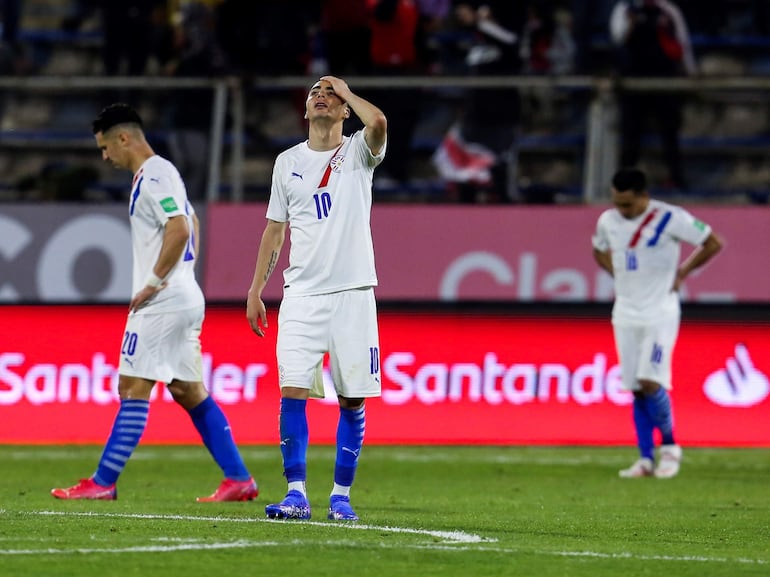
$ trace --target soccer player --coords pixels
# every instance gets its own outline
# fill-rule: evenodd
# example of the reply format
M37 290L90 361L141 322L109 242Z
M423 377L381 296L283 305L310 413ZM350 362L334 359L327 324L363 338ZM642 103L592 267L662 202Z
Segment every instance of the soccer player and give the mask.
M306 453L308 444L307 401L309 397L323 397L322 366L325 354L329 353L331 373L339 404L336 460L328 514L330 520L358 521L349 498L363 442L365 423L365 398L381 395L377 314L373 287L377 285L370 222L373 170L385 158L387 121L381 109L352 92L344 80L324 75L308 92L305 115L309 123L309 139L281 153L275 161L266 223L247 300L247 319L253 331L261 337L267 327L266 308L260 296L277 262L288 225L292 233L288 267L284 272L284 294L278 317L277 358L281 391L280 422L281 453L289 491L280 503L266 505L267 517L285 519L310 519L311 511L306 491ZM365 126L351 136L343 136L343 123L353 111Z
M205 445L224 474L224 479L212 495L198 498L199 502L252 500L259 494L256 484L246 467L234 442L228 421L218 405L208 394L203 384L200 336L204 315L204 297L195 277L196 254L200 245L199 224L178 171L169 161L155 154L145 138L141 119L135 110L125 104L114 104L103 109L93 122L93 132L103 159L134 174L128 208L133 243L133 284L128 316L120 352L119 383L120 408L95 473L72 487L52 489L52 496L62 499L96 499L113 500L117 498L116 482L141 438L148 420L150 394L157 381L164 382L176 402L188 412Z
M624 478L654 476L658 478L672 478L679 472L682 449L675 441L670 395L672 356L680 324L680 303L678 291L682 283L692 272L705 264L720 251L722 244L709 225L698 220L683 208L650 198L645 173L635 168L622 168L612 178L611 194L614 207L602 212L592 240L595 261L614 278L615 299L612 315L615 342L621 368L623 386L633 392L633 416L640 458L629 467L618 472ZM680 265L680 245L684 241L697 247ZM654 429L660 431L661 443L657 465L654 454Z

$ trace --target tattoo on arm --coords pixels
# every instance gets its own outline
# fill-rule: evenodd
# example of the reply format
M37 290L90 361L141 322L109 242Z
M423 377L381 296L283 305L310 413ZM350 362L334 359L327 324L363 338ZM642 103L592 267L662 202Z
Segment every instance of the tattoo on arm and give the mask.
M278 257L278 253L274 250L271 255L267 270L264 277L264 281L267 282L273 271L277 263Z

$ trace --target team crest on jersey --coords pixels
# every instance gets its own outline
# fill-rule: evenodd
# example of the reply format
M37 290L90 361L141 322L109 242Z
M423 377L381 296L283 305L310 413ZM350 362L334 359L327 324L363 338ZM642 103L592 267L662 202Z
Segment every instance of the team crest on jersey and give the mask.
M338 173L342 170L342 166L344 162L346 156L339 154L334 156L331 160L329 165L334 173Z

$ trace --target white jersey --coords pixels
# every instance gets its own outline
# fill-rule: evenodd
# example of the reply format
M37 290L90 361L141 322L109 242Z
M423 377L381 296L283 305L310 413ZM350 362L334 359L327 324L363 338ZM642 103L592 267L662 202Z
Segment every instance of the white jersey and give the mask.
M319 152L310 149L306 141L286 150L277 157L273 172L270 198L266 216L270 220L290 223L290 243L289 266L284 272L284 294L298 296L325 294L350 289L377 285L370 222L373 170L384 159L385 147L374 157L364 138L364 131L359 131L349 137L344 137L340 147L332 151Z
M129 215L131 227L133 251L133 295L141 290L152 272L160 253L166 224L171 216L184 215L188 220L190 235L184 253L165 280L167 286L155 294L146 305L137 310L137 314L150 314L182 310L202 305L205 299L195 277L194 265L196 261L194 231L192 217L194 210L187 198L186 189L179 173L172 163L156 154L145 161L134 176L129 202Z
M612 318L614 324L633 325L648 324L680 316L679 295L672 290L680 260L680 242L684 241L696 246L702 244L711 232L711 227L698 220L683 208L660 201L651 199L644 213L633 219L625 219L615 207L604 211L598 219L596 231L592 239L593 247L602 252L610 250L614 275L615 300Z

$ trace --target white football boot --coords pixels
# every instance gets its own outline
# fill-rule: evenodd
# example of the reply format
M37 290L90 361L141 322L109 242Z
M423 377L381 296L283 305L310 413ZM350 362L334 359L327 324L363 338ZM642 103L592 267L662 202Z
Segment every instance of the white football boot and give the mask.
M618 475L622 478L634 478L649 477L654 474L654 465L652 460L648 458L640 458L629 467L630 468L620 470Z
M663 445L660 447L658 464L654 472L656 478L666 479L674 477L678 474L682 457L682 448L678 445Z

